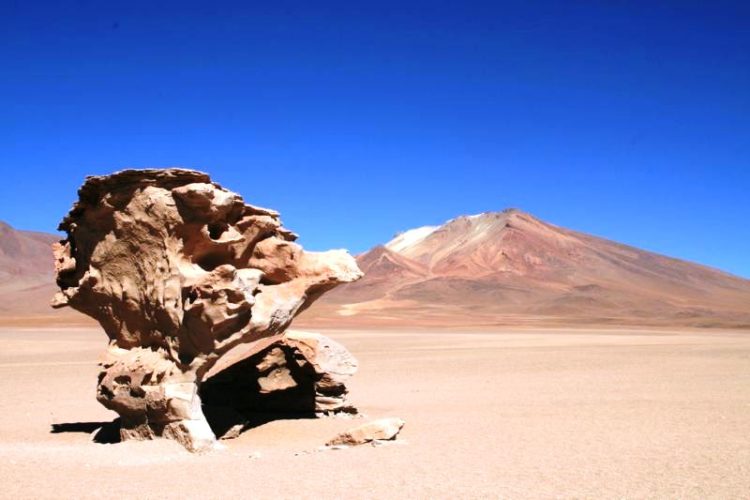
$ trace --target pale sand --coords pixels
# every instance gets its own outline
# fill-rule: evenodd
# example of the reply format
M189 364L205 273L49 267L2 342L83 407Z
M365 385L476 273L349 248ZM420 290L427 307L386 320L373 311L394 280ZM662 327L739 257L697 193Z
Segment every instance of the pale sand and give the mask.
M152 498L284 497L379 498L401 497L620 498L746 498L750 492L750 334L715 331L678 333L562 331L485 333L326 331L344 344L360 359L360 371L350 384L353 399L368 417L399 416L408 421L396 444L303 454L360 420L327 419L277 421L248 431L236 440L224 442L227 449L202 456L191 455L172 442L96 444L83 432L50 433L52 424L107 421L115 416L95 402L96 360L105 343L104 334L92 329L25 330L4 328L0 336L0 497L123 497Z

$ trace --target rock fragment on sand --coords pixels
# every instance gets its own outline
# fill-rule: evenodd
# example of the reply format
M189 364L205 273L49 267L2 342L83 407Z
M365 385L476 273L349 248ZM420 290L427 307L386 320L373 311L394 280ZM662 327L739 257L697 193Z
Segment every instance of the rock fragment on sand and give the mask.
M401 418L384 418L360 425L340 434L326 443L326 446L334 448L359 445L377 441L395 440L405 423Z
M320 253L306 252L295 242L296 235L282 227L278 212L246 204L242 197L217 185L205 173L182 169L125 170L108 176L88 177L79 191L79 199L58 227L67 237L55 246L56 278L60 290L53 300L53 307L69 306L96 319L110 339L97 384L97 400L121 416L121 439L172 438L194 452L216 447L216 436L204 414L201 388L209 378L255 355L269 362L247 386L231 386L232 390L286 395L303 384L306 390L294 394L305 398L310 412L334 411L345 407L343 381L356 368L343 349L325 347L333 341L314 335L298 337L284 333L294 317L325 292L338 285L359 279L362 275L354 259L342 249ZM228 432L235 434L245 425L241 419L229 419ZM295 368L308 376L302 383L293 377Z

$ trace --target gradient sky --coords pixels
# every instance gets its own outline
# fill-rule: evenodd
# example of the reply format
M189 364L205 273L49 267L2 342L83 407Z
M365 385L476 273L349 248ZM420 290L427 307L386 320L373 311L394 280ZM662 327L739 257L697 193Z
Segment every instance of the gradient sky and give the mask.
M0 2L0 218L18 228L52 231L71 205L84 175L107 173L121 168L177 165L202 169L252 203L280 209L287 227L302 234L301 242L312 250L344 246L356 253L388 240L398 231L458 216L516 206L550 222L750 277L750 3L674 1L519 2L265 2L80 2L6 1Z

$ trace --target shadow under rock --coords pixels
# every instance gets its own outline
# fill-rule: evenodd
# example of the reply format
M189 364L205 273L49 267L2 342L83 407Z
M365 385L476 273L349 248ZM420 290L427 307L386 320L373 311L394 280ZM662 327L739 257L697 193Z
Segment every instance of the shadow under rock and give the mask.
M212 430L218 439L230 439L238 437L242 433L251 429L256 428L274 421L281 420L313 419L317 418L315 412L302 412L294 411L290 412L272 411L263 412L263 411L256 412L238 411L237 409L227 406L204 406L203 411Z

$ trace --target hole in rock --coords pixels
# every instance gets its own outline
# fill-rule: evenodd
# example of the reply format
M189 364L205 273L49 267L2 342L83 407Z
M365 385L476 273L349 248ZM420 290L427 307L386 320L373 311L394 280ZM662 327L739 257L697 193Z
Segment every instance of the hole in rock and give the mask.
M209 236L211 239L215 240L219 239L224 232L228 229L228 224L221 222L211 223L207 225Z
M272 280L265 274L263 274L260 279L259 282L260 285L269 286L279 284L273 280Z
M271 347L235 364L204 381L199 390L205 416L217 437L224 436L229 431L240 427L243 431L275 420L286 419L315 418L316 391L315 386L315 374L311 367L305 363L301 367L295 358L293 350L285 346L271 346Z
M221 253L210 253L200 257L196 262L201 268L207 271L213 271L217 267L224 264L229 262L227 256Z
M181 352L178 354L178 358L181 364L185 365L189 365L194 359L195 358L195 354L193 353Z

